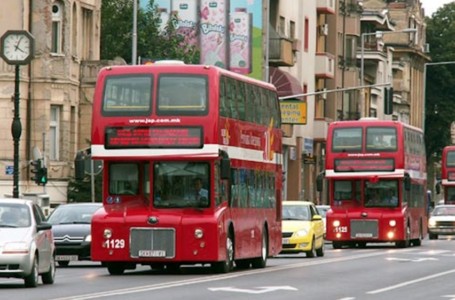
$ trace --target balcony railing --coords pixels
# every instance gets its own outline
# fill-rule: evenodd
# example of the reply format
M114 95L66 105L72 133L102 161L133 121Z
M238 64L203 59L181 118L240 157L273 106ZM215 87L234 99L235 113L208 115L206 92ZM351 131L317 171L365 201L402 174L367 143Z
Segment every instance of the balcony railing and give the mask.
M317 13L320 14L335 14L335 0L317 0Z
M281 37L276 38L269 38L269 65L274 66L294 66L293 42L292 40Z

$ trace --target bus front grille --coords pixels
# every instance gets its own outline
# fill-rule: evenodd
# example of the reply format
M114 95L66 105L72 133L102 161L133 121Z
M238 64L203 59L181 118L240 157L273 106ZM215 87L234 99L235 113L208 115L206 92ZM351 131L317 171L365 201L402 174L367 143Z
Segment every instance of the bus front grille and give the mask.
M378 221L376 220L351 220L350 229L351 227L351 238L378 238Z
M175 229L171 228L131 228L130 233L130 256L133 258L165 258L170 259L175 257Z

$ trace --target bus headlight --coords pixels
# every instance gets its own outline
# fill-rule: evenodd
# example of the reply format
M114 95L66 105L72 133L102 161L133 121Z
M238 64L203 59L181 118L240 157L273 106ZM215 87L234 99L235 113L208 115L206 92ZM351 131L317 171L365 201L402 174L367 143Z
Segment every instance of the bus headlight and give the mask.
M105 229L103 233L103 237L106 239L110 239L112 236L112 230L110 229Z
M333 226L335 227L339 227L340 225L340 221L339 220L335 220L334 222L333 220Z
M396 225L396 220L391 220L390 219L389 224L391 227L395 227Z
M195 238L200 239L202 238L204 234L203 235L203 230L201 229L196 229L194 232L194 234Z
M432 227L436 225L436 221L432 218L430 218L428 223L430 227L431 225Z

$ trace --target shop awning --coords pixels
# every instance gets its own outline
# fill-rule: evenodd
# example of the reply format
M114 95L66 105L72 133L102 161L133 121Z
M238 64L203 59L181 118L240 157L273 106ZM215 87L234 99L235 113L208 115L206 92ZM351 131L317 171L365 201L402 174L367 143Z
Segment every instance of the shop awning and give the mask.
M277 88L278 96L281 97L303 94L303 90L301 85L298 79L289 73L278 68L270 67L269 71L270 81ZM296 99L302 100L303 97L296 97Z

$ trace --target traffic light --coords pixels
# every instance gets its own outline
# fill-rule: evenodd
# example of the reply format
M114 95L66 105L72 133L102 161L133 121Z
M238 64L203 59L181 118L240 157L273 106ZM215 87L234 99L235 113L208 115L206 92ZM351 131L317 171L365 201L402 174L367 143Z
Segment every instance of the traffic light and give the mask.
M389 88L385 87L384 90L384 114L387 115L392 115L393 113L393 92L394 92L392 87Z
M40 175L41 177L42 161L41 159L36 159L38 160L31 161L31 163L30 163L33 168L31 169L31 173L35 175L31 178L36 184L39 184L41 180Z
M45 186L47 182L47 169L44 165L42 159L38 159L33 161L32 160L31 164L34 168L30 171L35 175L31 178L36 184Z

